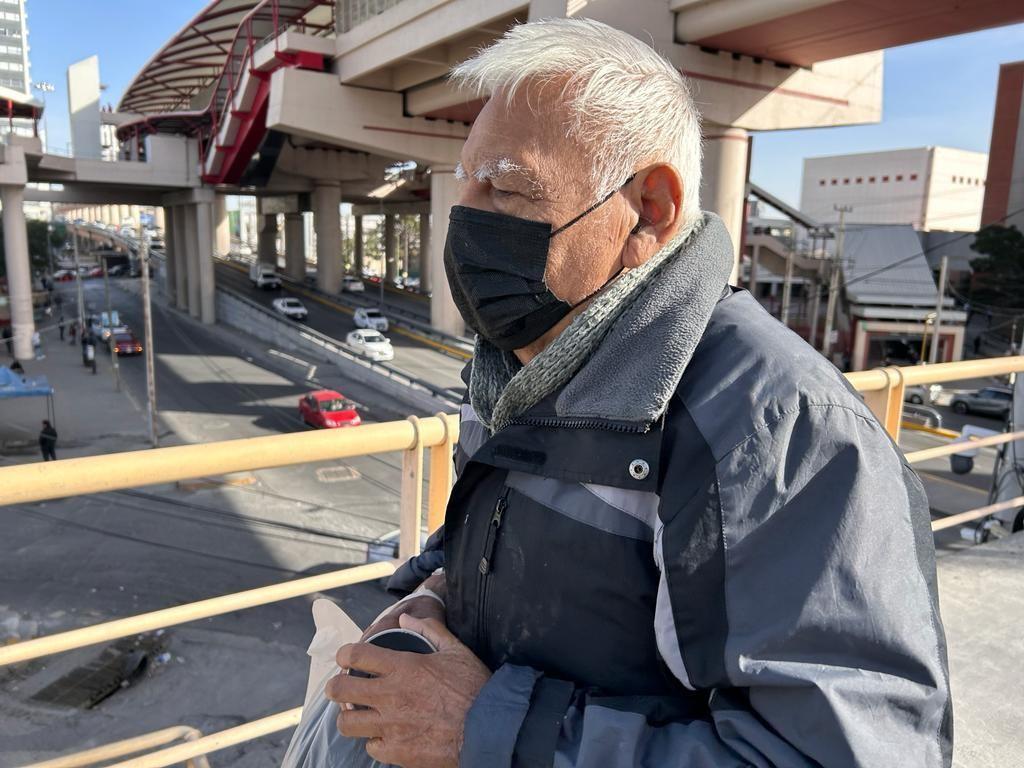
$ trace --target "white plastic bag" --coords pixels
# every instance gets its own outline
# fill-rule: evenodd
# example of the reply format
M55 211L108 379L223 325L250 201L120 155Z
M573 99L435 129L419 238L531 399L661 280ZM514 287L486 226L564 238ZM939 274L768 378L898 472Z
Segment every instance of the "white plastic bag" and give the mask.
M357 642L363 631L332 601L321 598L314 602L312 608L316 632L307 652L310 657L310 670L301 720L296 729L282 763L282 768L388 768L366 755L364 739L353 739L342 736L337 729L338 705L325 697L326 682L339 672L335 659L338 648L345 644Z

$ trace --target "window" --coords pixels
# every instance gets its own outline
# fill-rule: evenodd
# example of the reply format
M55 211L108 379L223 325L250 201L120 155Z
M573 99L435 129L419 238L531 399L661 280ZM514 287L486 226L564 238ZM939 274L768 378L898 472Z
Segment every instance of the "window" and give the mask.
M912 181L916 181L918 178L918 174L914 173L911 173L909 179Z
M863 183L863 177L857 177L855 181L856 184L859 184Z
M831 181L831 185L837 185L837 179L833 178Z
M874 183L876 182L876 178L875 176L871 176L870 178L869 176L869 183Z
M826 185L826 181L824 179L820 179L822 180L819 180L819 186L824 186Z
M902 176L904 175L897 175L895 180L898 182L902 182L904 177Z
M843 184L846 185L847 185L850 183L850 179L848 178L844 178L843 180Z
M885 183L889 182L889 177L890 176L886 175L882 177L882 182Z

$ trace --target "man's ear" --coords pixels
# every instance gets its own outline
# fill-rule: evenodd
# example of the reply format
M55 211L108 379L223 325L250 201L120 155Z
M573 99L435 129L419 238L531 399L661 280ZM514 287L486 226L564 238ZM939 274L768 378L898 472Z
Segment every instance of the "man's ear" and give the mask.
M638 264L624 263L628 268L638 266L674 237L681 223L683 197L684 193L682 180L677 170L671 164L657 164L639 171L633 183L639 188L639 200L635 204L640 213L638 222L630 234L630 241L627 245L624 261L633 261L644 253Z

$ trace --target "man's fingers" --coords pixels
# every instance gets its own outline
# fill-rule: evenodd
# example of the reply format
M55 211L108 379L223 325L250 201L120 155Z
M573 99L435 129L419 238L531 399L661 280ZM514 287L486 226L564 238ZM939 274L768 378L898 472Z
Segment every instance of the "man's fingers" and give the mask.
M354 710L342 710L337 719L337 729L344 736L352 738L381 738L384 733L383 723L380 713L373 709L358 709Z
M393 763L391 752L386 748L383 738L371 738L365 745L366 752L371 758L380 763L387 764Z
M325 688L325 694L330 700L340 704L352 704L368 706L372 706L377 703L383 682L377 679L357 677L342 673L329 680Z
M399 619L400 625L403 629L407 629L416 632L430 641L440 652L455 646L460 646L461 642L439 621L433 618L421 619L404 613Z
M336 654L336 663L343 669L354 669L380 676L390 673L395 667L395 652L364 643L343 645Z

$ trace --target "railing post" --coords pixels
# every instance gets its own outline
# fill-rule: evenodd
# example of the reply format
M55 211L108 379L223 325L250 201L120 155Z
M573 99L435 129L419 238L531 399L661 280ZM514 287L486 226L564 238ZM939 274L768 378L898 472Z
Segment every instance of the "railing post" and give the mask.
M449 427L447 414L440 412L435 415L441 421L444 431L444 439L442 443L431 448L430 453L427 529L431 533L437 530L444 522L447 504L452 484L453 472L452 450L454 441L452 431Z
M404 561L420 552L422 504L422 482L423 446L418 417L411 415L408 419L412 424L415 435L414 445L403 452L400 512L399 560Z
M885 389L868 391L864 393L865 403L890 435L894 441L898 441L902 416L905 385L902 372L896 367L887 367L881 369L888 381L888 385Z

